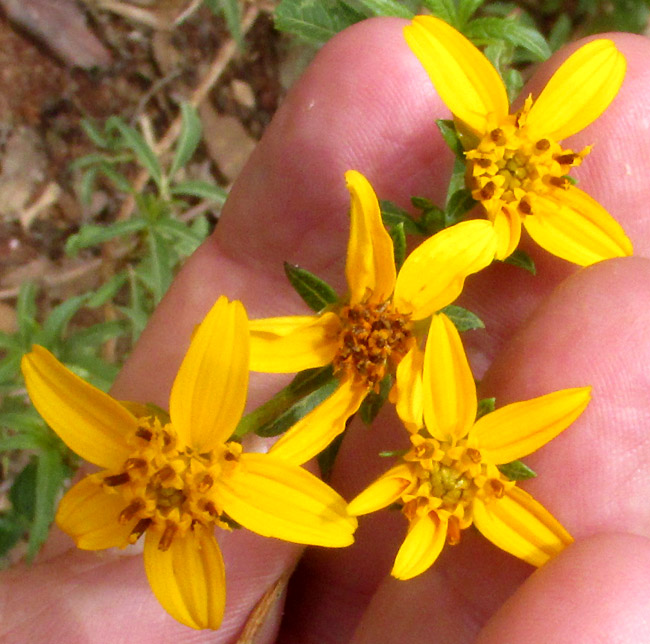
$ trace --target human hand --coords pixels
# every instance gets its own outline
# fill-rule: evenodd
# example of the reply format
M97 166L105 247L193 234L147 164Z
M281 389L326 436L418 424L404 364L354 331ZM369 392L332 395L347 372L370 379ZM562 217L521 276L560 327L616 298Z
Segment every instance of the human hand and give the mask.
M644 641L650 589L645 572L650 565L650 510L644 502L650 480L644 466L649 449L643 433L650 411L647 392L650 351L644 333L650 310L650 219L644 214L649 194L642 168L650 147L646 60L650 44L637 36L617 35L615 41L628 60L628 73L620 94L602 117L570 141L575 148L596 142L594 151L576 173L582 187L610 210L634 242L636 257L605 262L581 271L530 246L539 271L535 278L509 265L496 265L469 280L461 303L482 316L487 331L464 336L477 371L486 371L482 395L496 395L498 406L572 386L593 385L593 401L571 428L527 461L541 476L525 486L573 533L577 542L528 580L531 569L470 532L424 575L408 582L386 578L406 527L400 514L385 512L361 518L356 545L341 551L312 550L301 563L289 586L287 609L277 636L281 603L275 603L254 642L311 643L472 642L592 642L610 632L612 641ZM231 194L216 233L187 263L151 322L112 391L116 397L167 405L170 387L194 327L221 293L243 301L251 317L305 312L283 275L282 260L299 263L343 290L348 198L342 174L351 167L367 175L380 197L406 204L410 195L425 195L441 203L452 162L433 120L449 116L420 65L404 42L400 20L375 20L353 27L327 45L281 108ZM70 641L236 642L253 606L291 570L299 554L298 547L240 531L218 535L227 565L227 613L218 632L194 632L167 617L148 588L140 556L81 553L61 534L37 566L3 572L0 632L7 642ZM405 432L386 409L372 430L356 425L346 438L331 481L349 500L387 467L377 451L402 447ZM278 386L275 378L252 375L249 406L261 403ZM561 59L555 58L536 73L529 90L538 92Z

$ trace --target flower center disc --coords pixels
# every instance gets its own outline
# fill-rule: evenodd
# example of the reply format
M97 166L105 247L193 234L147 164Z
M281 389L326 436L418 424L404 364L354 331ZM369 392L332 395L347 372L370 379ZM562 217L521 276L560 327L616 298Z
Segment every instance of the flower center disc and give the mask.
M360 304L344 306L339 314L342 326L339 336L339 349L333 361L335 372L342 372L370 388L376 389L387 373L395 369L400 360L404 357L412 345L413 339L409 317L394 310L388 302L377 304Z
M147 529L160 533L159 548L166 551L177 534L182 534L195 524L207 525L214 524L229 529L229 525L221 517L222 512L212 489L215 481L226 470L236 467L241 446L235 442L225 445L222 450L199 454L185 446L179 445L171 424L162 425L158 419L140 418L140 425L132 441L134 448L132 455L125 461L122 472L102 476L103 484L122 496L125 502L124 508L116 519L122 525L132 525L128 541L134 544Z
M556 142L548 138L534 139L529 138L525 122L533 100L529 97L521 111L500 126L490 130L481 140L476 148L465 153L468 160L467 182L474 199L483 203L488 215L493 215L505 206L515 208L520 216L533 213L535 196L549 194L555 189L566 190L572 184L566 176L571 168L578 166L589 152L589 147L577 153L563 148Z

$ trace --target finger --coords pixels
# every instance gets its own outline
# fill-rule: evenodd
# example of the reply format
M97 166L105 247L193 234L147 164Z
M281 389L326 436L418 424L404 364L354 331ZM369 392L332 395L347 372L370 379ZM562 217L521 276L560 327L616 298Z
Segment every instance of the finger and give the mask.
M650 568L650 542L647 538L626 534L602 534L575 544L531 577L508 601L481 633L475 644L562 644L569 641L576 644L631 642L645 642L648 637L647 615L650 604L650 582L647 572Z

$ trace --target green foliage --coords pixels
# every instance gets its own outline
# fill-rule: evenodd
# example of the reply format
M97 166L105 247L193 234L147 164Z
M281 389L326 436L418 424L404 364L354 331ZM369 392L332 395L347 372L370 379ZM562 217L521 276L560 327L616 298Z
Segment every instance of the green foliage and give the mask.
M537 476L533 470L520 460L517 460L510 463L499 465L498 468L500 472L512 481L526 480Z
M388 398L389 393L392 386L392 377L388 373L379 384L379 392L371 391L365 398L360 407L359 412L361 419L365 424L370 425L374 420Z
M295 265L285 262L284 267L285 273L289 281L296 291L309 307L317 313L338 302L338 296L334 289L323 280L305 269Z
M477 329L485 327L484 323L477 315L462 307L455 305L448 305L441 310L452 322L459 332Z

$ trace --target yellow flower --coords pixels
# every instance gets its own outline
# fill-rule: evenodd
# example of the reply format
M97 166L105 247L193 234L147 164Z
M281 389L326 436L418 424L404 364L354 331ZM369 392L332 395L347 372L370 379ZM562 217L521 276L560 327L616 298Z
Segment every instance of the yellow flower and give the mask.
M230 519L259 534L300 543L337 547L350 545L357 520L347 516L343 499L320 480L303 469L266 454L243 453L240 443L227 442L242 414L248 386L248 328L244 306L221 297L198 328L172 387L169 417L161 410L134 403L121 403L77 377L39 345L23 358L22 366L29 394L40 414L72 450L103 470L85 477L68 491L59 505L56 522L84 550L96 550L135 543L145 532L144 561L149 582L160 603L175 619L193 628L219 628L225 605L225 566L213 531L214 525L228 529Z
M441 334L432 329L425 351L424 377L425 397L424 414L426 431L410 434L411 448L398 463L353 500L347 510L356 517L399 502L409 522L408 534L396 557L392 575L400 579L409 579L427 570L436 560L445 542L456 544L460 539L460 531L474 523L480 532L497 546L535 566L540 566L572 542L571 536L545 508L501 473L497 466L508 463L530 454L559 434L581 414L590 399L590 387L566 389L526 401L507 405L476 420L477 402L474 382L458 333ZM435 327L450 323L438 315L431 322Z
M251 320L251 371L286 373L332 364L341 384L331 396L294 425L271 449L271 453L296 463L303 463L326 447L345 427L346 422L359 408L366 395L376 389L386 374L396 375L396 385L391 396L404 423L418 427L422 424L421 369L422 353L417 340L416 325L452 302L460 294L466 276L487 266L494 258L496 238L490 223L484 220L463 222L440 232L424 242L410 254L396 276L392 240L383 225L378 200L368 181L357 171L347 171L346 179L351 195L351 227L347 253L346 274L349 291L347 303L313 316L297 316Z
M455 116L466 151L468 186L494 225L499 237L497 259L504 259L514 251L520 240L522 222L530 236L547 251L579 265L588 265L607 258L632 255L632 245L620 226L603 207L588 195L574 186L566 176L572 167L578 166L591 148L577 152L562 148L558 142L584 128L601 115L616 95L625 76L626 60L611 41L602 39L584 45L563 63L534 103L530 95L521 110L511 116L505 87L497 71L483 54L462 35L442 20L428 16L418 16L405 29L405 40L425 68L440 96Z

